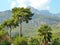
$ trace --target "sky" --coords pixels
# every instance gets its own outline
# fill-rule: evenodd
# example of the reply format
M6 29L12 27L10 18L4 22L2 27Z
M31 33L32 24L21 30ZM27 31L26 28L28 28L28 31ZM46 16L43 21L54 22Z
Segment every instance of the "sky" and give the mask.
M52 13L60 13L60 0L0 0L0 13L1 11L10 10L15 7L26 7L30 6L35 8L39 10L48 10Z

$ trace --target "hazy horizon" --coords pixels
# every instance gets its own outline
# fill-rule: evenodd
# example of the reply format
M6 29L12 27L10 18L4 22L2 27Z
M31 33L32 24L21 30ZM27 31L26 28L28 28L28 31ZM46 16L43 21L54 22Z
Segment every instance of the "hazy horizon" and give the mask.
M60 0L0 0L0 13L1 11L10 10L15 7L25 7L30 6L35 8L39 10L47 10L51 12L52 13L60 13L60 8L59 3L60 5Z

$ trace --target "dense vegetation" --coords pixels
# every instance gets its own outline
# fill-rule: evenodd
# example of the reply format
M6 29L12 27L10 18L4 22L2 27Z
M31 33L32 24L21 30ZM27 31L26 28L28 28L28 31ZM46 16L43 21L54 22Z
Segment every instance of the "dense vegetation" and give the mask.
M12 9L12 17L9 19L2 22L2 24L0 24L0 45L13 45L11 44L16 45L60 45L60 40L59 35L57 38L55 34L57 33L53 33L52 29L53 30L54 29L50 28L52 27L46 24L41 24L38 29L36 28L37 29L36 33L38 34L34 36L26 36L22 35L25 34L21 32L23 32L22 29L23 29L22 26L23 28L22 23L25 22L27 23L25 24L29 23L29 20L32 20L32 16L35 14L31 12L30 8L24 8L16 7ZM21 28L19 30L19 34L16 34L16 35L12 37L12 32L11 34L12 30L13 29L17 28L17 27ZM31 27L32 27L32 26L31 25ZM27 29L28 29L28 28L27 27ZM17 31L17 30L16 29L16 31Z

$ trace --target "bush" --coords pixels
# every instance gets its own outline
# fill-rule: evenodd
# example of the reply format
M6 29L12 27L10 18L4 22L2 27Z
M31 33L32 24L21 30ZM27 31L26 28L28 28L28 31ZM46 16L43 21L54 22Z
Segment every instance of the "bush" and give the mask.
M5 40L3 40L0 44L1 45L11 45L11 43Z
M6 32L2 30L0 30L0 38L5 35L6 35Z
M31 38L28 43L28 45L40 45L39 41L37 41L39 40L35 38Z
M13 44L16 45L29 45L27 43L27 39L22 37L19 37L15 38L15 39Z
M55 38L52 44L53 45L60 45L60 41L58 37L56 40Z

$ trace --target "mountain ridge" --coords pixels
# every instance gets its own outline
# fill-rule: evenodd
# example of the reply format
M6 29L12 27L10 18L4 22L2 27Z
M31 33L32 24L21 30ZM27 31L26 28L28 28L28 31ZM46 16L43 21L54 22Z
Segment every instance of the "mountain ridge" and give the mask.
M60 17L59 16L60 16L60 12L59 15L56 14L53 14L47 10L40 10L40 11L32 7L30 7L31 8L31 10L34 13L34 16L32 17L32 20L30 22L33 21L35 25L36 22L39 25L38 22L44 22L48 24L54 24L60 22ZM5 20L9 19L12 16L12 12L10 10L7 10L2 12L0 12L0 23L2 23ZM34 22L35 21L35 22Z
M31 8L31 10L34 13L34 16L32 17L32 20L29 21L29 23L27 24L24 21L22 25L23 26L23 34L27 36L27 33L29 37L32 34L32 35L35 35L36 34L36 32L37 31L36 28L38 28L40 25L45 23L52 26L51 27L53 27L53 29L57 29L57 28L60 29L59 26L60 26L60 18L59 15L57 16L57 14L55 15L55 14L53 14L46 10L42 10L42 11L40 11L32 7L30 7ZM0 24L4 21L7 20L12 17L12 12L10 10L4 11L3 12L0 12ZM19 27L15 28L14 30L12 30L12 33L13 35L17 34L19 32ZM17 30L17 31L16 31ZM30 35L29 34L30 34Z

